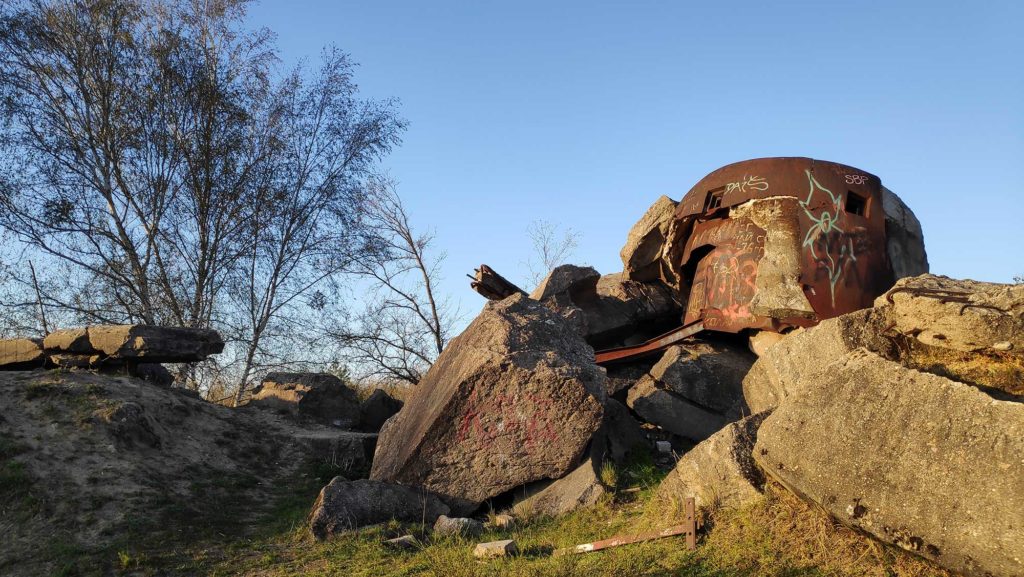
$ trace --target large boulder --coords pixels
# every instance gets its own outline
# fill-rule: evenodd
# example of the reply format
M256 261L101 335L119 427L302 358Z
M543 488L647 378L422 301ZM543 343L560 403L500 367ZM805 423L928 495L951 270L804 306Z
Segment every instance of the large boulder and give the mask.
M627 405L646 421L672 433L697 441L704 440L719 430L727 423L738 419L747 412L743 394L743 378L756 358L747 349L722 342L707 341L669 347L646 375L642 376L628 391Z
M674 219L677 202L666 196L660 196L629 232L625 244L619 253L624 266L623 273L628 279L643 282L657 280L664 276L662 266L665 246L670 226Z
M683 455L674 468L659 486L653 499L652 508L657 514L672 517L682 517L686 499L692 496L697 507L714 507L739 508L755 501L760 497L765 481L764 475L754 463L753 454L758 428L769 413L761 413L730 424Z
M0 339L0 370L22 370L41 367L46 363L46 357L43 352L40 339L15 338L13 339Z
M369 432L378 432L386 421L399 412L403 405L402 401L395 399L385 391L381 389L375 389L373 393L360 404L360 429Z
M222 352L225 344L217 331L206 329L141 325L98 325L89 327L59 330L47 335L42 344L47 355L69 358L76 356L86 359L91 359L90 364L98 362L123 362L172 363L201 361L210 355Z
M422 487L443 496L459 514L473 510L484 501L532 481L562 477L576 466L602 420L602 404L605 393L604 372L594 363L593 350L559 315L524 295L517 294L503 300L489 302L467 329L449 343L399 412L381 430L370 478Z
M601 276L592 268L572 265L562 265L553 269L531 296L566 318L574 329L582 334L590 345L603 348L624 343L640 342L677 323L682 310L671 289L660 281L642 282L631 280L621 273Z
M300 373L272 372L265 377L260 387L254 394L250 402L251 406L275 410L297 418L348 429L356 427L360 422L361 417L359 401L355 392L334 375L323 373Z
M650 376L664 387L687 400L704 408L736 418L745 411L742 381L757 358L746 349L719 342L706 341L669 347L649 372Z
M899 197L883 186L882 191L882 206L885 217L886 245L887 254L896 279L929 273L929 265L925 248L921 224L913 212Z
M700 441L707 438L719 430L731 420L724 415L711 411L688 400L652 377L648 374L629 390L626 404L645 421L672 433L694 441Z
M811 328L796 330L763 352L743 379L742 385L745 401L751 413L759 413L776 407L801 385L827 387L830 380L823 378L829 363L860 347L867 347L886 356L894 356L894 344L886 337L880 316L871 308L825 320Z
M567 264L555 267L530 295L532 299L542 302L549 308L564 318L575 331L586 336L589 332L587 316L584 311L575 305L574 300L578 300L594 293L601 275L591 267L583 267Z
M924 275L918 277L903 279L875 302L876 309L883 309L893 330L912 337L927 345L964 352L993 351L1009 351L1024 355L1024 284L1012 285L953 279L944 276Z
M615 344L619 342L633 344L654 336L665 329L678 324L682 309L670 288L660 282L639 282L627 279L621 274L603 275L596 285L594 293L585 293L574 299L574 304L583 310L587 321L586 341L596 344ZM648 326L655 327L652 334L642 329Z
M933 274L899 280L894 287L875 301L874 307L825 320L811 328L796 330L764 351L743 380L744 396L751 412L756 413L776 406L800 386L828 386L829 380L823 377L829 362L861 347L906 365L952 376L962 381L995 388L1017 395L1024 393L1020 380L1021 357L1024 353L1024 286L951 279Z
M975 387L907 368L864 349L840 357L826 367L828 387L818 386L820 372L798 376L794 391L760 426L753 456L762 469L789 489L820 506L845 523L966 575L1024 576L1024 403L997 400Z
M440 516L448 514L450 510L438 497L422 489L369 480L348 481L337 476L321 490L309 516L310 531L316 539L322 540L342 532L393 520L433 524Z
M527 497L516 502L512 511L517 518L530 518L536 516L546 516L555 517L596 504L607 491L600 479L600 468L602 464L600 448L595 447L586 461L564 477L550 482L546 482L532 491Z
M530 295L532 299L539 301L555 300L555 304L563 306L572 304L571 295L594 290L601 276L594 268L566 264L555 267Z

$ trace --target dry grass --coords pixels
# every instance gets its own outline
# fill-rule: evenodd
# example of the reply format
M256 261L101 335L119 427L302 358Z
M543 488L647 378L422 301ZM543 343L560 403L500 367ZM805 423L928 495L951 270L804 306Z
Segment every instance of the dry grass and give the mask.
M1024 358L1019 354L995 351L985 352L965 352L931 346L913 340L907 342L903 349L903 361L908 367L942 376L954 380L988 389L992 389L1016 396L1024 396Z
M949 573L905 552L883 545L835 521L824 511L809 505L777 484L769 483L761 502L738 511L720 511L713 514L714 526L702 548L703 554L712 565L723 568L729 567L745 575L795 575L816 574L843 577L952 577Z

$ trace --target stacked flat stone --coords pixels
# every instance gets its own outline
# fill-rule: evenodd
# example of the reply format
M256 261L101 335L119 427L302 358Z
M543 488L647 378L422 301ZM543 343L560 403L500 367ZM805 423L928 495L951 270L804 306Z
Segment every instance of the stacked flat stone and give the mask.
M46 367L79 368L108 368L153 363L180 363L200 361L223 350L224 342L216 331L208 329L138 325L99 325L79 328L56 330L41 340L20 338L0 340L0 370L21 370Z

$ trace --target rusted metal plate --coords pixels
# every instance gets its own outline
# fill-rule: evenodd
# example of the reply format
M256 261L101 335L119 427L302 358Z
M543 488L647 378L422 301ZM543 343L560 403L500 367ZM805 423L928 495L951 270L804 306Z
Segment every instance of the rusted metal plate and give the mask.
M718 169L709 174L696 184L683 198L677 207L676 218L703 213L708 197L718 193L722 194L721 205L723 209L739 205L751 199L793 194L804 187L803 170L810 168L815 161L809 158L795 157L781 157L749 160L731 164Z
M808 287L805 291L819 318L829 318L867 307L892 284L893 280L885 247L885 221L881 201L881 182L875 176L851 167L834 163L815 161L813 167L805 171L805 194L801 201L801 227L804 234L803 243L804 268L801 281Z
M692 285L683 322L688 324L703 320L704 327L711 330L734 332L750 326L761 324L750 309L750 303L757 291L756 280L759 262L764 255L765 231L748 219L716 219L696 224L683 259L691 259L695 251L710 250L696 264Z

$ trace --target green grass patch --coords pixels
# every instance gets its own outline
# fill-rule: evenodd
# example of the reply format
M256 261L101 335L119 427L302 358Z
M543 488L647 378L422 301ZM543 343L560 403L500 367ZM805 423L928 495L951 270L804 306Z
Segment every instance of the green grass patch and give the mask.
M26 451L26 447L5 436L0 436L0 521L11 521L20 523L37 512L40 505L40 501L34 491L35 481L25 464L14 459Z
M92 427L95 412L102 411L112 411L116 406L115 402L105 397L105 388L92 382L84 385L64 382L47 373L47 377L40 377L28 383L24 389L25 400L41 402L40 414L49 420L70 422L81 428Z
M25 386L24 393L26 400L36 400L44 398L53 398L73 394L72 388L60 382L52 381L40 381L36 380Z
M682 537L672 537L580 555L553 556L554 550L614 536L650 531L652 520L644 515L649 498L663 474L648 460L642 459L614 472L623 490L592 507L558 518L527 519L510 530L489 529L478 539L432 538L428 526L392 523L340 535L326 542L315 542L301 522L311 501L304 498L281 504L291 526L277 525L277 530L215 546L197 546L181 552L172 563L152 564L152 559L141 562L141 570L178 575L297 577L344 575L352 577L462 577L466 576L551 577L673 576L689 577L951 577L945 572L898 550L887 547L841 525L778 486L770 484L763 500L743 509L704 512L713 519L696 552L687 551ZM511 558L483 561L474 558L471 551L477 542L512 538L517 542L521 553ZM417 550L401 551L388 548L383 541L412 533L422 544Z

